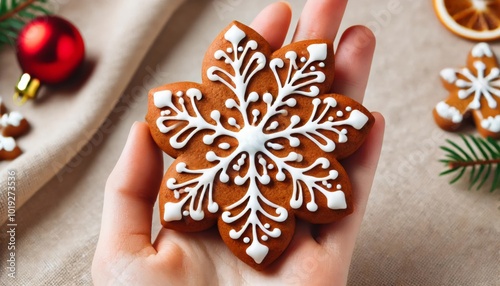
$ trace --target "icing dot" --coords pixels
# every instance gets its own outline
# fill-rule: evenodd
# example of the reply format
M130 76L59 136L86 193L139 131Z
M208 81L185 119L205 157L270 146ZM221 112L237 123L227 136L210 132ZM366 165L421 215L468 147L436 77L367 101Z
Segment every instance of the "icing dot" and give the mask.
M189 215L189 211L188 210L184 210L183 213L184 216L188 216Z
M334 119L331 115L329 118L328 116L328 121L333 121Z
M244 237L243 240L244 243L249 243L250 242L250 238L248 237Z
M337 184L336 188L339 189L341 189L342 185L341 187L341 184Z
M210 151L206 153L206 158L209 162L213 162L217 160L218 158L214 152L212 151Z
M306 206L309 211L314 212L318 209L318 205L314 202L308 202Z
M240 129L240 127L237 123L235 118L231 117L229 118L228 119L228 124L237 128Z
M266 235L262 235L261 238L263 241L267 241L268 240L268 236Z
M266 167L270 170L272 170L274 167L274 165L272 164L270 164Z
M323 181L322 184L325 186L328 184L327 181Z
M311 66L310 69L311 71L315 71L317 69L313 66Z
M324 62L321 62L318 64L320 68L321 66L322 68L326 66L325 65Z
M348 106L344 109L348 112L352 111L352 108L349 106Z
M291 98L286 101L286 105L290 107L296 107L294 106L298 103L297 102L294 98Z
M267 102L265 103L270 104L272 102L273 98L273 96L269 93L264 93L263 98L264 102Z
M332 184L327 184L327 186L326 184L327 188L332 188Z
M270 225L271 224L268 223L264 224L264 227L267 229L271 228L270 227Z
M235 100L233 99L227 99L225 103L225 106L228 108L232 108L237 106L237 104Z
M238 165L240 165L240 166L244 164L245 160L244 162L245 158L245 157L242 156L238 161Z
M348 133L347 129L343 129L342 128L341 133L345 135L346 134Z
M166 111L161 111L161 116L164 116L172 114L171 113L171 111L169 110L164 110Z
M233 170L238 171L240 170L240 166L236 164L235 164L232 166Z
M212 119L215 119L213 120L218 121L220 118L220 112L217 110L213 110L210 115Z
M276 173L276 179L281 182L282 181L284 181L286 177L284 173L280 171L277 175Z
M219 177L219 180L223 183L227 183L229 180L229 176L224 172L222 172Z
M337 111L336 115L339 117L342 117L343 116L343 112L341 111Z
M228 52L226 53L232 53L233 51L234 50L230 47L229 48L228 47L226 51Z
M260 115L260 111L257 109L253 109L252 111L252 115L255 117L258 117L256 116Z
M270 126L265 129L268 130L272 130L276 129L279 125L280 124L276 121L273 121L270 125Z
M179 199L180 196L179 191L175 190L174 191L174 197L175 199Z
M224 150L226 150L230 148L230 144L226 143L221 143L217 146L220 148Z
M179 97L181 97L183 94L183 92L181 91L179 91L175 94Z
M242 52L243 51L243 47L241 46L239 46L238 49L238 51Z
M251 102L256 102L259 98L259 96L257 92L251 92L249 95L248 100Z
M306 58L305 57L301 57L300 60L302 63L306 62Z

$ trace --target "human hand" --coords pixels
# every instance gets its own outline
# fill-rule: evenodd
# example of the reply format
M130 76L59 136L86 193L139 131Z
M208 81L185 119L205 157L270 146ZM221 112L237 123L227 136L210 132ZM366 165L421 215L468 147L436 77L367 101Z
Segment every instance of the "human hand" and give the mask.
M222 241L215 228L200 233L183 233L163 228L152 244L151 239L151 230L153 210L163 173L162 154L151 137L148 126L144 123L134 124L122 154L106 184L101 232L92 267L92 273L95 284L153 285L239 285L248 284L265 285L274 284L345 285L356 238L364 213L380 153L384 129L384 120L380 114L375 113L375 123L363 146L354 154L342 162L352 182L354 205L354 213L336 223L325 225L312 225L298 220L293 239L285 252L265 271L256 271L235 257ZM332 92L345 94L362 103L369 74L375 43L374 35L366 27L356 26L346 30L341 37L335 58L336 62L335 77ZM348 0L309 0L305 6L292 41L316 38L334 40ZM267 6L250 25L265 38L274 49L281 48L291 21L291 9L284 1Z

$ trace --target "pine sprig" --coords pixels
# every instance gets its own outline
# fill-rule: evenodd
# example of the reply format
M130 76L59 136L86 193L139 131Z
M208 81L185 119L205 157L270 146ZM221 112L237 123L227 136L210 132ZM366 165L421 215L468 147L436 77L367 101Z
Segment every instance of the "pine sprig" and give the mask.
M19 32L27 22L41 15L51 14L43 5L48 0L0 0L0 46L6 44L13 44Z
M491 192L500 187L500 144L495 140L491 138L484 139L479 137L461 135L462 140L466 147L461 147L456 143L448 139L446 141L449 145L440 147L445 153L445 158L438 161L445 164L447 169L440 173L440 176L451 174L455 174L450 183L451 185L461 179L464 175L466 170L470 168L469 179L469 189L473 188L477 183L476 190L481 189L491 175L494 175L490 190Z

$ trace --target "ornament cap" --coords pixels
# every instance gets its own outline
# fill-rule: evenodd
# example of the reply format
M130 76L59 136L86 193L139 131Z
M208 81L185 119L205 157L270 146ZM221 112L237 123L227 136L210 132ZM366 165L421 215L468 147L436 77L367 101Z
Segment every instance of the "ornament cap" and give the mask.
M15 92L13 98L14 102L18 105L23 105L27 100L36 98L37 93L41 84L39 80L33 77L27 73L23 73L15 87Z

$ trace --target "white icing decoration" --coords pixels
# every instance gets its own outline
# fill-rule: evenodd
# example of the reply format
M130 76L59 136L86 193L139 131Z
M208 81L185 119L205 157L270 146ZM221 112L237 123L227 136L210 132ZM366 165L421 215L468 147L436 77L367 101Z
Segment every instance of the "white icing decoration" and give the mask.
M329 192L326 194L328 207L331 209L343 209L347 208L347 205L344 192L340 191L336 191L332 192Z
M487 43L479 43L471 50L471 55L474 59L471 67L459 69L446 69L440 74L448 83L452 84L458 88L457 95L458 99L465 100L473 96L468 105L464 108L462 103L455 106L451 106L444 102L439 102L436 106L435 110L439 116L445 119L450 120L454 123L458 123L462 122L464 114L471 110L479 117L481 127L491 132L497 133L500 132L500 115L492 116L484 118L480 109L482 104L487 104L488 109L498 109L498 97L500 97L500 69L497 67L493 67L488 70L483 58L494 58L494 54ZM457 107L460 107L460 111Z
M444 69L441 73L441 77L449 83L455 85L458 89L457 95L459 99L464 100L472 96L473 98L465 109L461 111L456 107L440 101L436 106L435 110L440 117L445 119L450 120L454 123L460 123L463 119L463 114L470 110L474 110L478 111L481 107L481 101L483 97L490 109L494 109L498 108L497 97L500 97L500 70L497 66L488 70L481 58L486 57L490 58L494 56L488 44L484 43L479 43L472 49L471 53L472 57L478 59L472 62L473 68L452 69L450 68ZM500 131L496 118L491 117L482 120L480 125L484 128L494 132Z
M260 264L264 259L267 255L269 248L261 243L260 243L258 239L254 239L251 245L246 249L246 253L251 257L252 257L257 264Z
M3 114L0 121L1 121L1 125L4 127L6 127L10 125L12 126L19 127L21 122L24 118L22 114L16 111L14 111L7 114Z
M10 137L5 137L0 135L0 150L4 150L9 152L13 151L16 147L17 146L15 141L14 138Z
M230 144L228 143L222 143L218 145L218 147L224 150L228 150L230 148Z
M436 105L436 110L439 116L445 119L450 120L454 123L458 123L462 122L463 118L463 116L460 112L459 110L454 107L449 105L446 102L442 101Z
M163 108L168 106L172 104L172 92L169 90L162 90L164 91L159 91L154 93L153 95L154 99L154 105L158 108Z
M496 115L495 117L490 116L486 118L481 120L481 126L489 131L497 133L498 132L500 132L500 115Z
M440 73L440 76L446 81L449 83L452 83L456 81L457 79L456 73L454 69L450 68L445 68L447 69L443 69Z
M493 53L487 43L479 43L475 45L471 52L472 56L477 58L484 57L493 57Z
M272 179L283 181L289 179L291 187L290 208L297 209L304 205L311 213L318 210L317 195L325 196L329 209L345 209L347 205L343 191L339 188L330 190L339 178L339 172L333 169L329 160L321 156L308 166L300 167L293 163L303 162L303 154L292 151L285 155L276 155L277 151L300 146L303 140L307 140L326 152L333 152L338 145L349 141L346 127L353 127L353 133L367 125L368 117L357 109L340 106L334 98L319 99L319 85L327 79L323 71L316 69L314 65L323 66L329 52L327 43L311 44L307 48L308 55L299 57L296 51L288 51L283 58L274 58L269 63L263 53L256 51L258 43L248 38L243 30L234 25L223 35L228 44L212 55L222 64L207 68L207 76L210 81L226 86L235 95L222 102L219 108L210 112L209 118L198 111L198 103L204 96L199 89L192 88L187 90L182 97L172 97L172 90L157 91L154 95L154 103L161 111L156 123L160 133L171 133L169 143L173 149L183 149L195 135L202 132L204 145L215 147L201 157L210 162L210 166L203 169L193 169L184 162L178 162L174 169L180 174L188 174L190 179L178 182L176 178L167 178L166 186L173 191L176 202L169 202L164 205L164 221L180 221L185 214L194 220L203 220L206 211L217 214L219 206L213 199L214 182L229 183L245 188L246 192L239 200L221 210L222 223L239 225L228 232L229 237L247 244L246 253L257 263L262 263L270 250L265 244L281 235L281 227L288 217L288 210L266 198L259 187L271 184ZM273 73L278 89L275 95L268 92L261 94L248 89L249 81L267 66ZM308 97L312 106L311 114L306 119L292 114L297 104L297 97ZM220 116L228 109L238 112L238 116L230 117ZM259 101L266 107L259 110L253 108L251 103ZM274 116L287 116L290 121L275 121ZM323 170L324 175L314 175L313 169ZM232 138L232 141L214 143L218 139ZM275 178L271 178L269 170L274 170ZM334 119L332 114L336 114L341 120ZM234 178L227 173L236 172ZM234 146L228 143L233 141L238 142ZM340 111L343 107L346 112Z

